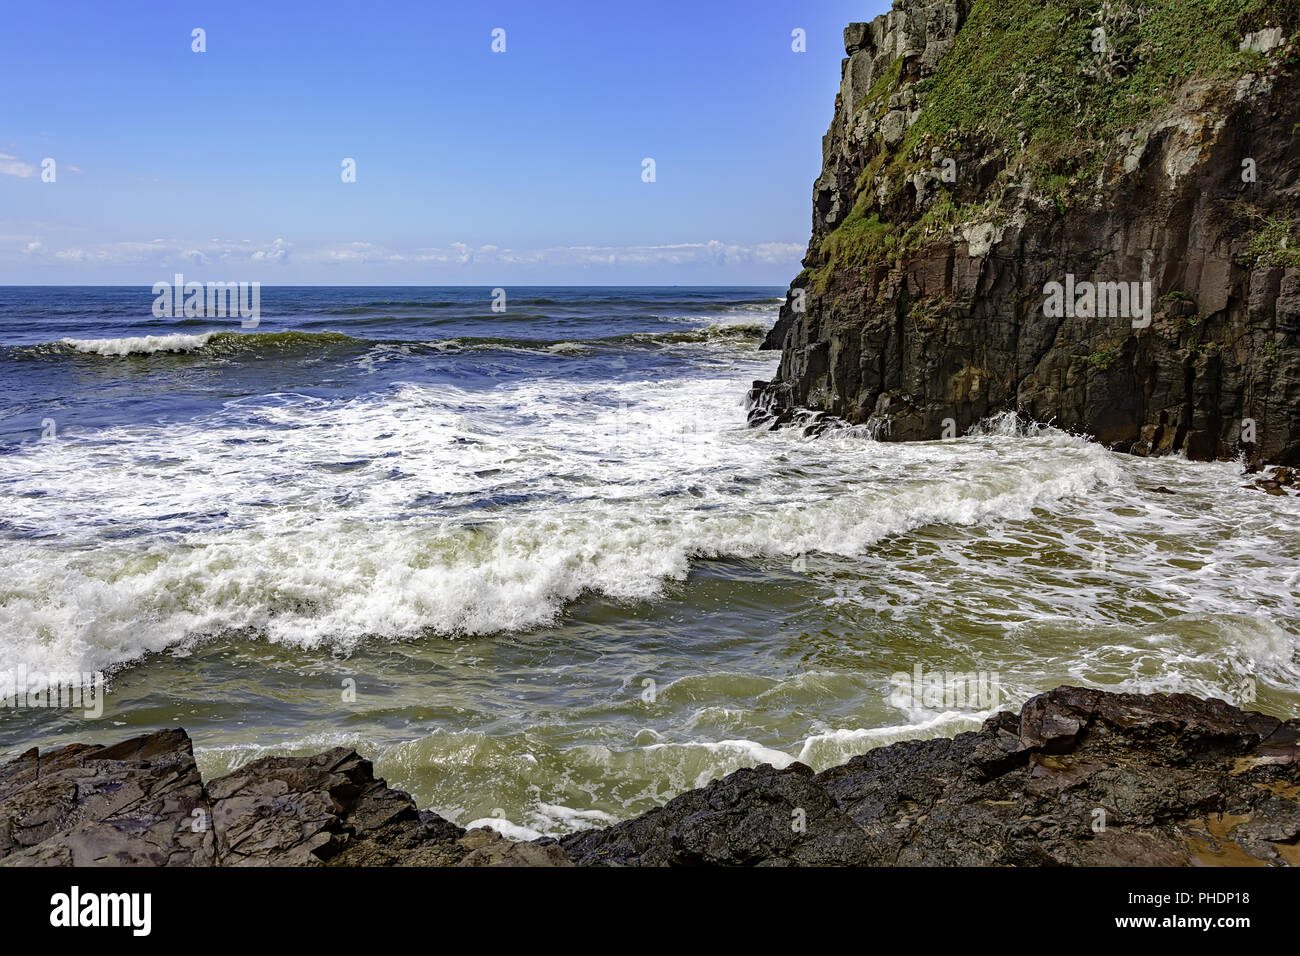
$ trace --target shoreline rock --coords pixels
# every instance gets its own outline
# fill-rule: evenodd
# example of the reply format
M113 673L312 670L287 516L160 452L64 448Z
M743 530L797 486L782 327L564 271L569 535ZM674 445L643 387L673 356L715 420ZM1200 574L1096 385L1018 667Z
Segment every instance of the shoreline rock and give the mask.
M483 829L467 831L431 812L418 810L412 798L375 777L370 761L342 747L309 757L266 757L205 784L199 777L189 736L181 729L160 730L106 747L74 744L44 752L33 748L0 767L0 866L341 866L801 865L1070 866L1300 865L1300 719L1284 720L1187 695L1136 695L1064 686L1028 700L1019 714L995 714L976 732L880 747L820 774L797 762L780 771L767 764L737 771L635 818L607 827L526 843Z
M1245 484L1243 488L1262 491L1267 494L1275 496L1287 496L1294 492L1300 495L1300 470L1286 467L1271 467L1267 476L1255 479L1253 483ZM1253 469L1248 468L1244 476L1256 474L1263 469L1258 467Z

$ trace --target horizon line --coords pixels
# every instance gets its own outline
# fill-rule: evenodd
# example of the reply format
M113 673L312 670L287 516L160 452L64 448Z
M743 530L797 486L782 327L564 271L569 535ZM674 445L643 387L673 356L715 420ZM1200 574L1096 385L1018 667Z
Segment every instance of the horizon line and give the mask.
M262 288L467 288L484 289L518 287L535 288L785 288L785 285L766 283L701 284L689 283L663 284L543 284L505 283L498 285L470 284L332 284L315 283L270 285L258 282ZM152 284L136 283L69 283L47 284L0 284L0 289L15 288L152 288Z

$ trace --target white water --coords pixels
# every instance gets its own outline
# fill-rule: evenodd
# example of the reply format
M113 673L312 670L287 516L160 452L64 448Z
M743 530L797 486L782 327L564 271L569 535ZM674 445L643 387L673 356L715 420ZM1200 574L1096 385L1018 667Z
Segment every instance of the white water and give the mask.
M218 330L195 334L184 334L178 333L165 335L95 339L64 338L59 342L81 353L108 356L123 356L135 354L150 354L160 352L181 352L194 351L204 347L213 335L219 334Z
M447 387L403 386L387 396L333 404L292 395L233 403L213 419L179 425L117 428L85 437L33 444L0 459L1 519L27 536L4 542L6 573L0 588L0 648L5 658L41 668L104 668L205 635L251 628L273 641L304 647L432 632L450 635L522 630L547 623L586 588L624 600L653 600L667 581L684 579L693 557L825 554L862 555L883 538L934 523L960 525L1014 519L1098 492L1132 495L1132 482L1116 458L1099 447L1048 429L1029 437L990 436L926 445L880 445L848 431L809 441L792 432L748 431L738 399L752 371L709 380L601 385L598 391L549 381L472 394ZM1162 520L1158 511L1131 519L1131 524Z
M517 834L556 833L637 812L739 767L801 760L821 770L882 743L972 729L988 710L895 704L885 678L917 664L998 671L1004 708L1062 682L1228 696L1234 681L1249 675L1274 713L1300 706L1300 501L1240 489L1239 465L1127 458L1050 428L1020 429L1007 417L955 442L879 444L850 429L814 438L746 429L740 398L751 379L770 375L770 359L731 355L715 373L660 382L531 381L486 391L411 384L341 403L287 393L231 403L219 414L183 423L129 426L28 444L0 458L0 663L49 671L128 668L113 681L120 699L134 700L131 676L188 707L123 715L127 722L187 724L234 706L241 718L216 717L195 736L201 767L209 777L260 755L351 746L374 758L379 772L462 825L484 821ZM773 610L754 602L714 625L712 604L638 624L639 610L677 601L691 568L710 559L752 558L774 590L799 588L805 604ZM227 692L203 679L205 638L240 633L239 665L265 647L271 672L295 660L290 687ZM573 653L562 629L520 646L508 638L557 621L591 592L626 604L626 618L600 617L601 655L595 664ZM350 656L394 686L340 731L335 673L320 692L309 662ZM387 677L392 661L363 652L434 634L454 639L414 643L410 660L438 662L427 674ZM645 674L661 676L654 705L638 700ZM672 628L672 641L642 647L661 628ZM87 739L83 727L69 727L63 739ZM385 345L356 360L383 361Z

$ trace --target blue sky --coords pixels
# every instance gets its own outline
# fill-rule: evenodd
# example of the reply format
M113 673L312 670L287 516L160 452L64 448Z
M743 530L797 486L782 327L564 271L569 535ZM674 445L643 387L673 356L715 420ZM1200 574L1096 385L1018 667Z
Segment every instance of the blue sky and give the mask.
M839 80L843 26L884 12L889 0L697 0L693 2L260 2L14 3L0 33L0 75L9 94L0 110L0 283L151 284L179 271L198 281L260 281L265 284L785 284L797 271L810 229L811 191ZM206 30L206 53L191 51L193 28ZM356 160L356 183L343 183L343 159ZM795 28L806 30L806 53L790 49ZM505 53L491 51L493 29L505 29ZM656 182L641 181L645 157L655 159ZM56 181L42 182L41 163L54 158Z

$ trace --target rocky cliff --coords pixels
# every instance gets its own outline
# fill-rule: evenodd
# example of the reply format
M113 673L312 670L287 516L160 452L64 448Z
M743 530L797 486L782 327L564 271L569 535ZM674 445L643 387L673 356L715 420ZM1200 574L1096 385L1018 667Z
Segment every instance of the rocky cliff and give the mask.
M487 830L464 831L374 777L370 762L343 748L308 757L267 757L204 784L198 773L187 734L167 729L106 747L73 745L44 752L33 749L0 767L0 866L315 866L822 865L1300 865L1300 720L1287 721L1184 695L1126 695L1065 686L1029 700L1019 714L997 713L978 732L882 747L817 775L803 764L741 770L625 823L522 844Z
M846 60L814 192L812 241L766 347L783 350L778 376L753 392L756 423L799 407L827 412L891 440L931 440L958 435L981 419L1007 409L1093 437L1118 450L1143 455L1182 451L1194 459L1238 457L1291 465L1300 457L1300 0L896 0L889 14L845 29Z

